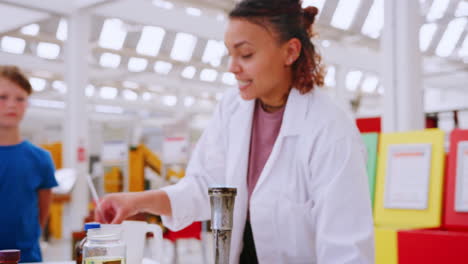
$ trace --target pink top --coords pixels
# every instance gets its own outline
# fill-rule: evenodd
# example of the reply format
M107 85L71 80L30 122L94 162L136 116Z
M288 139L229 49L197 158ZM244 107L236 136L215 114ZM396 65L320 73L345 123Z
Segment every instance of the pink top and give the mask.
M279 110L272 113L264 111L257 99L255 106L252 127L249 160L249 165L247 179L248 194L249 200L257 182L266 163L279 133L282 122L285 107L283 107Z

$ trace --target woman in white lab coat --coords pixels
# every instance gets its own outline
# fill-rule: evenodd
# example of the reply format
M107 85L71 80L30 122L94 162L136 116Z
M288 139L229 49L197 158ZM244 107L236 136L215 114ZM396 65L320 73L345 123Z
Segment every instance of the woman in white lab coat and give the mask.
M179 183L162 189L136 193L114 194L106 196L100 204L96 216L99 221L117 223L139 212L149 212L162 215L164 225L174 230L181 229L195 221L208 220L210 216L208 187L219 184L236 187L238 191L235 204L230 263L283 263L360 264L373 263L373 222L365 166L365 151L358 131L352 121L317 86L323 85L323 72L319 56L310 40L313 22L318 10L312 6L302 10L300 0L243 0L231 11L224 41L231 57L229 69L238 79L238 88L227 92L217 107L211 122L198 142L183 179Z

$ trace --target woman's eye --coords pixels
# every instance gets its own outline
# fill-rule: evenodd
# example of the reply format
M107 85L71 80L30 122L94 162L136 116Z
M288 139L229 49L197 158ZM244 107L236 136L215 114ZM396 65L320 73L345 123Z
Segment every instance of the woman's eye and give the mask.
M242 55L242 58L246 59L252 57L253 54L251 52L250 54Z
M7 98L8 97L4 95L0 95L0 100L6 100Z
M25 100L25 98L20 97L16 99L18 100L16 101L20 102L24 102Z

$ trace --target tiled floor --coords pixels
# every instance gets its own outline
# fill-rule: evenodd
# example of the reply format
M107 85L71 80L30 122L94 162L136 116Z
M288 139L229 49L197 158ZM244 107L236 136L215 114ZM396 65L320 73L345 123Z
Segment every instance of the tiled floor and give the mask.
M207 261L203 260L202 242L194 239L186 239L178 241L178 259L177 263L182 264L208 264L213 263L212 251L212 242L211 233L202 234L205 246ZM62 239L60 240L53 240L48 243L41 243L44 261L59 261L70 260L72 252L71 245L71 241L66 239ZM164 244L163 248L164 254L162 264L170 264L175 263L173 258L174 252L174 246L169 240L164 240Z

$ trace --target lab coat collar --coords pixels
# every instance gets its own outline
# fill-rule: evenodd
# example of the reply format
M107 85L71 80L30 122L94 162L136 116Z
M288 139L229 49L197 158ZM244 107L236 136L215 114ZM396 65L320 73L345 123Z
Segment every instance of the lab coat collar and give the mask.
M282 125L280 131L279 136L291 136L299 134L300 130L304 123L307 115L308 96L299 94L301 93L295 88L292 88L289 94L283 118ZM244 100L239 96L240 103L247 113L253 115L255 100ZM314 90L309 93L315 92ZM251 122L251 118L249 121Z

